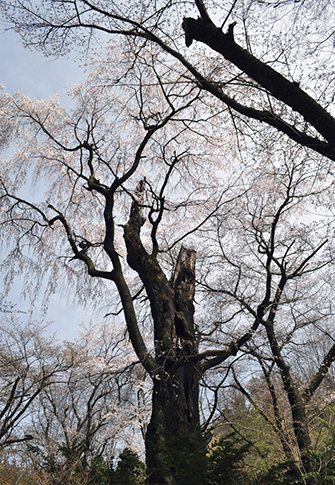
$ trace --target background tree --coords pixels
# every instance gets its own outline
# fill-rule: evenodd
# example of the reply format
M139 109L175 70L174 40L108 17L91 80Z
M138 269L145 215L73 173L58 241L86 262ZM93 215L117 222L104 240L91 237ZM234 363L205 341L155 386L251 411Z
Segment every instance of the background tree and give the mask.
M41 327L37 322L24 325L13 314L9 315L4 314L1 319L0 338L1 343L0 360L0 451L9 446L30 441L35 437L28 431L33 406L41 393L66 367L61 355L55 354L56 346L52 339L41 337Z
M112 476L112 483L123 485L139 485L145 483L145 475L144 464L139 460L137 455L130 448L126 448L120 455L120 459L117 467L114 474Z
M205 258L202 285L212 303L208 312L216 319L207 326L207 338L218 345L249 327L257 316L256 301L260 301L265 287L264 311L259 329L245 345L247 352L244 358L239 357L231 366L232 385L241 392L244 398L276 433L286 459L297 464L303 474L319 467L313 463L313 420L322 414L325 404L332 401L333 387L319 389L334 359L334 342L330 328L333 317L332 306L332 235L332 216L329 210L329 199L324 192L332 189L332 166L312 163L299 148L285 160L289 149L287 145L283 164L277 156L267 161L266 170L258 174L249 192L234 205L241 203L240 218L218 218L213 228L213 235ZM215 257L215 241L219 241L218 253ZM316 214L311 231L312 213Z
M62 348L62 355L68 366L68 370L63 372L59 379L48 386L40 396L33 413L30 431L36 437L31 449L30 458L37 469L47 470L55 482L63 483L70 478L73 468L82 474L87 472L96 473L97 464L112 465L117 449L127 444L134 449L142 450L142 436L136 436L140 431L140 426L145 428L149 413L149 405L145 403L146 388L140 370L136 368L134 355L125 339L125 335L111 326L100 327L92 325L82 331L80 338L73 342L65 342Z

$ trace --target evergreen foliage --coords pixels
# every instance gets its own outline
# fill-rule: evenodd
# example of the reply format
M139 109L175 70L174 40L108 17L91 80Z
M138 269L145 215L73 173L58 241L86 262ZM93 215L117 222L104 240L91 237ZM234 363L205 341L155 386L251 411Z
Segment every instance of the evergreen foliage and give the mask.
M137 454L130 449L126 447L120 455L120 459L115 470L112 474L111 485L140 485L145 484L145 465L140 460Z
M208 484L213 485L219 485L223 484L228 485L241 485L250 483L249 475L244 466L244 461L246 456L252 445L246 442L242 443L242 439L234 433L232 433L227 436L219 439L215 441L209 450L208 457Z

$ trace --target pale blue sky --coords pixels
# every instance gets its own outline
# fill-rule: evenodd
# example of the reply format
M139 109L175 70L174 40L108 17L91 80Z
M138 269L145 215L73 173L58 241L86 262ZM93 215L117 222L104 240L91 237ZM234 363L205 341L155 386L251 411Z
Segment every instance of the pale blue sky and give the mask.
M39 52L32 52L23 48L19 35L10 31L0 34L0 83L5 84L8 92L20 91L33 99L44 99L48 98L56 93L61 94L61 102L66 105L67 103L66 97L67 85L70 82L80 83L84 76L83 70L79 67L80 62L75 60L75 53L71 59L62 58L56 59L44 58ZM81 310L70 305L65 301L55 296L50 303L49 310L45 320L54 322L49 329L53 332L57 331L58 338L72 338L79 323L90 318L92 314L91 309ZM28 310L28 303L20 300L20 282L16 283L10 296L12 302L17 304L17 309L24 311ZM40 304L36 302L36 309L33 314L33 318L37 320L41 318ZM102 313L95 316L102 319Z
M19 90L33 99L44 99L49 97L56 93L61 94L64 100L67 89L67 84L70 82L80 83L83 78L83 69L80 68L80 63L73 53L70 59L63 58L53 59L43 57L41 53L37 52L32 52L22 47L20 36L11 31L0 34L0 71L1 83L5 83L7 91L11 92Z

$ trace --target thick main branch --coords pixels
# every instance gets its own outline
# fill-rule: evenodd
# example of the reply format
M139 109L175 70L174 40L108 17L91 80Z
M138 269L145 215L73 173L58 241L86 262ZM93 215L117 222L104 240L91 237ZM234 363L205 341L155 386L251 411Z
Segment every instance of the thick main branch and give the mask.
M281 101L294 110L302 115L304 119L308 122L334 147L335 120L329 113L304 91L300 87L298 83L289 81L282 75L265 63L261 61L234 42L232 28L225 34L210 21L207 19L198 18L200 19L185 18L183 24L184 29L189 43L192 39L202 42L231 62L243 72L252 78L277 99Z

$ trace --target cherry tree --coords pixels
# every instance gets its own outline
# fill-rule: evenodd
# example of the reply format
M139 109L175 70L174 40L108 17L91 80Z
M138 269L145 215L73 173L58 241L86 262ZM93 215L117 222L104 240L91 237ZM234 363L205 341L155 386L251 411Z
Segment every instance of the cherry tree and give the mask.
M144 435L150 410L150 385L139 365L126 338L124 329L119 329L114 325L99 326L90 324L87 328L83 328L79 338L72 342L64 342L60 350L67 367L56 380L43 390L35 404L31 419L30 432L36 438L33 443L31 457L36 467L42 469L47 467L50 473L65 480L74 469L87 471L98 457L107 463L111 462L117 451L126 446L143 453L143 437L140 432Z
M332 261L330 233L334 118L331 113L333 78L329 70L332 30L325 21L330 9L326 1L313 8L306 2L232 2L221 8L198 1L187 3L137 3L47 2L35 7L27 2L2 3L8 19L29 45L51 55L64 53L74 45L86 49L96 34L112 34L106 54L97 54L86 83L71 88L77 106L67 114L56 99L34 102L20 94L3 94L1 105L5 144L10 140L17 145L17 152L1 166L1 218L4 237L14 243L3 266L8 269L6 284L25 267L27 276L25 291L32 296L48 277L46 300L66 274L70 284L75 285L79 302L90 297L105 304L107 294L116 314L122 310L134 352L153 382L152 417L145 437L149 483L176 483L173 470L163 457L169 434L196 437L200 450L204 445L199 416L199 382L210 371L245 350L256 357L253 339L264 336L289 398L302 465L307 472L313 471L303 397L294 385L274 327L286 291L299 292L303 274L316 273ZM209 311L194 312L196 248L201 263L199 280L204 294L225 296L221 303L216 297ZM312 381L305 389L312 398L335 358L331 343ZM298 214L310 219L313 204L317 207L312 236L307 233L311 223L296 226L291 220ZM306 13L316 22L319 34L307 29ZM26 181L35 181L35 196L26 196ZM232 322L233 331L221 333L222 322ZM213 322L218 307L226 311ZM319 180L324 186L313 189Z
M177 67L171 77L172 63L154 62L153 52L149 60L143 55L138 69L130 70L133 54L122 46L111 54L120 58L116 69L106 57L109 68L100 59L91 66L92 71L84 85L72 87L71 93L77 104L71 114L66 113L55 98L48 101L33 101L18 93L12 96L4 94L3 121L7 122L17 149L11 158L3 161L1 173L1 211L3 234L16 242L9 250L4 266L10 269L5 282L9 288L12 276L26 268L26 295L33 295L47 277L46 300L67 277L70 285L75 281L78 299L94 298L105 305L110 300L111 313L120 313L120 301L130 339L138 359L153 380L152 415L146 434L147 463L151 482L173 483L172 471L167 468L162 457L168 431L178 436L195 435L203 448L198 406L199 383L202 372L236 352L239 347L200 352L194 317L195 265L195 250L181 246L182 240L204 227L210 217L231 199L238 197L246 188L239 185L239 175L233 160L215 175L222 154L229 149L234 133L226 130L222 143L212 143L221 130L221 122L213 125L209 100L194 85L184 86L183 75ZM27 179L35 180L35 197L24 197ZM106 81L114 76L121 77L122 71L125 81L112 88ZM121 300L116 299L115 287ZM223 112L222 128L226 120ZM96 280L106 284L92 284ZM231 192L236 184L236 193Z
M22 37L24 45L41 51L46 55L65 54L74 47L85 50L101 35L122 36L135 44L139 50L156 45L159 50L169 57L176 59L185 70L187 79L213 96L229 110L236 123L244 128L252 121L264 123L285 134L293 140L334 160L333 141L334 121L331 110L326 111L332 102L333 84L333 9L330 0L323 0L319 2L287 0L280 1L234 0L220 4L198 0L186 2L154 3L149 1L104 3L86 0L48 1L36 6L27 1L12 1L2 2L2 9L9 26L14 28ZM240 86L249 87L248 97ZM205 46L205 50L198 49L199 43Z
M32 410L39 396L47 386L63 372L66 366L61 356L56 353L57 346L53 340L42 336L43 327L37 323L24 324L12 314L5 314L1 319L0 339L1 343L0 362L1 373L0 382L0 451L10 446L30 441L34 438L29 429Z
M221 376L225 376L224 387L238 389L276 435L283 455L299 469L291 473L303 474L319 467L313 460L313 430L326 405L333 402L333 387L328 388L324 380L335 358L335 349L332 328L333 312L332 306L333 292L333 166L327 159L314 160L300 147L286 145L282 155L279 143L276 150L258 156L259 161L263 156L262 172L258 172L250 189L243 197L234 202L234 213L213 219L213 227L207 232L204 246L200 286L206 297L205 314L210 316L202 327L212 345L232 339L244 338L245 328L252 328L253 322L260 320L260 326L245 344L245 356L240 354L223 369ZM217 384L220 380L216 369L215 376L209 376L208 386L216 395L211 415L220 416L220 407L224 398ZM248 169L256 173L256 162Z

